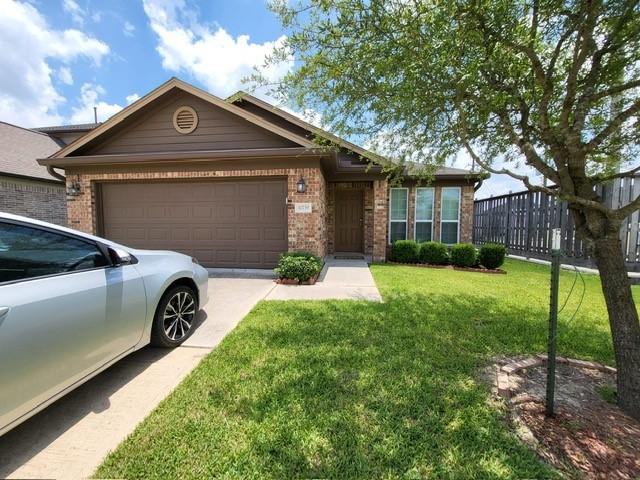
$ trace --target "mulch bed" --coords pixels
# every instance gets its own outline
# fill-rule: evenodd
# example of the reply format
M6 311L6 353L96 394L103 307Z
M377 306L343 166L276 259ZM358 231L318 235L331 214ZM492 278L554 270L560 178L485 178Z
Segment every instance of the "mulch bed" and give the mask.
M615 389L615 373L605 369L588 368L561 362L557 366L556 383L555 415L552 419L545 416L546 365L538 365L509 374L511 394L507 403L514 423L521 437L535 449L539 455L570 478L605 479L640 479L640 423L625 414L615 405L604 400L599 393L600 388ZM517 359L500 359L492 368L500 367Z
M426 268L455 270L460 271L475 272L493 274L506 274L507 272L501 269L487 269L483 267L462 267L450 265L443 265L420 263L405 263L389 261L386 262L390 264L408 266Z

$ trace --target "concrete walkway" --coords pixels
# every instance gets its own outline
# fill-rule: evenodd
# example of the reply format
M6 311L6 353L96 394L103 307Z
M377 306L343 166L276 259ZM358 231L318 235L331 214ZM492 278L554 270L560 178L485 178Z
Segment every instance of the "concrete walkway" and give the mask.
M37 478L78 479L90 476L108 453L117 447L134 429L180 382L223 337L234 328L256 303L267 295L274 287L273 276L252 278L245 272L215 272L209 282L210 301L201 314L199 327L183 346L172 350L146 347L132 354L0 438L0 478Z
M344 299L376 301L380 302L382 299L365 259L359 260L350 260L336 259L332 256L327 256L325 260L325 266L315 285L309 286L278 285L266 296L266 300L311 300Z

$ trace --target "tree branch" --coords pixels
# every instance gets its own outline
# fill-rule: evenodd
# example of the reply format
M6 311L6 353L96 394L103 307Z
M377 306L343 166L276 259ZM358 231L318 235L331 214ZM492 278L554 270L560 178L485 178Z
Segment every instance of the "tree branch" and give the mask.
M626 83L615 86L603 91L593 94L588 97L588 100L592 101L596 101L606 97L613 96L634 88L640 87L640 80L634 80Z
M549 166L538 154L531 143L525 138L519 138L510 122L508 115L506 111L497 112L501 124L506 131L512 143L518 146L523 154L524 154L528 164L535 168L546 177L550 179L555 183L559 183L559 177L558 172Z
M635 173L640 172L640 166L627 171L613 174L609 175L594 175L588 178L596 182L604 182L619 178L623 178L633 176Z
M505 174L520 181L531 191L545 193L549 195L556 196L570 203L581 205L583 207L598 211L609 217L613 214L613 210L598 202L567 193L563 191L561 182L556 183L560 188L557 190L553 190L547 187L532 184L528 176L517 174L505 168L499 170L492 167L479 156L471 146L468 139L466 114L460 102L464 94L461 89L458 89L456 100L456 107L459 115L458 122L459 129L458 136L462 144L474 161L482 168L494 174Z
M636 211L640 209L640 195L631 202L625 206L613 211L614 213L619 220L623 220L630 215Z
M582 26L578 30L575 42L571 65L567 79L566 86L566 94L562 104L559 122L562 130L566 132L569 127L569 119L575 103L578 86L578 77L585 63L590 52L594 50L596 46L593 35L600 9L600 5L591 5L591 2L587 1L583 5L578 15L585 15L585 20L577 23Z
M525 175L520 175L505 168L500 169L496 169L492 167L479 156L466 140L462 139L463 145L474 161L484 169L491 173L500 175L501 174L505 174L517 180L522 181L529 190L547 193L550 195L556 195L558 193L547 187L539 186L531 184L529 177Z
M616 132L626 121L635 115L640 111L640 99L637 99L634 103L625 110L624 110L614 117L608 125L603 129L590 141L584 146L587 153L592 152L612 134Z

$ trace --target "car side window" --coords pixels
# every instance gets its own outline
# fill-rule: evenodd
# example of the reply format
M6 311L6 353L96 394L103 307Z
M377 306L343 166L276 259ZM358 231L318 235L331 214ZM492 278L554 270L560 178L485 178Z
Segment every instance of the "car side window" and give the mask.
M4 222L0 222L0 283L39 277L43 276L84 270L102 267L110 263L95 244L73 237L34 227Z

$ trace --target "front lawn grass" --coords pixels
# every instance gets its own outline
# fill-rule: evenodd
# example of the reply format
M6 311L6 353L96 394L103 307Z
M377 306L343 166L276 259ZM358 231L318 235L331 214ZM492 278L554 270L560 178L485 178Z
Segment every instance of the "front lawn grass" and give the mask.
M262 302L106 460L96 473L97 477L146 478L554 478L558 476L517 439L504 420L504 411L490 399L488 388L477 379L480 371L494 355L541 352L545 350L549 268L511 260L504 265L509 275L491 275L468 272L385 265L372 265L373 274L385 299L384 304L350 301ZM586 296L574 321L568 322L578 304L582 286L580 280L560 317L559 354L612 364L613 356L606 312L597 276L585 276ZM574 273L562 272L561 305L571 286Z

